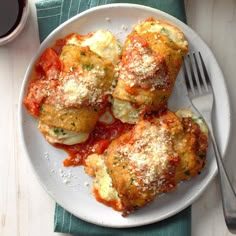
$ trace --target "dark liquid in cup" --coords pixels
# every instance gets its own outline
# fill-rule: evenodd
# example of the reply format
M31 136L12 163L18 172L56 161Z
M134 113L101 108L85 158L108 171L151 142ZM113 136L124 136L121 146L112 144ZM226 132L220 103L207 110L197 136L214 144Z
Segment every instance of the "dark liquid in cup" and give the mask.
M0 38L4 37L11 33L18 25L21 19L25 5L25 0L0 0Z

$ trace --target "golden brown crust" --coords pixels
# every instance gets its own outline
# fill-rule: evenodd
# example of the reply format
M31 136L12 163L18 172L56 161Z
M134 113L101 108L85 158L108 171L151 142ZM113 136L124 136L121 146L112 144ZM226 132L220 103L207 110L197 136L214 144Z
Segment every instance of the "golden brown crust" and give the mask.
M151 115L137 122L133 129L113 141L108 148L105 157L105 163L112 181L113 186L117 191L123 207L122 211L124 215L128 214L136 209L141 207L152 201L157 194L170 191L175 189L177 183L183 180L189 179L195 176L200 172L204 165L205 161L207 145L207 136L200 130L199 125L193 122L191 118L180 118L170 111L167 111L158 116Z
M127 92L126 88L127 88L125 81L121 80L118 83L116 88L113 93L113 97L117 98L124 101L127 101L134 105L134 107L141 108L143 108L145 111L158 110L162 108L165 108L166 104L167 101L166 101L170 93L170 89L163 90L161 89L155 91L146 90L141 88L132 88L132 93Z
M63 63L63 68L62 68L64 72L71 72L73 66L73 71L80 70L85 68L89 70L93 68L94 67L98 66L102 68L107 68L108 71L113 74L113 66L111 62L104 58L103 58L96 53L90 50L89 46L84 47L76 45L72 45L68 44L63 47L60 55L60 59ZM89 64L92 68L86 68Z
M176 182L178 182L192 178L199 174L203 168L205 164L208 144L208 138L205 133L201 132L199 125L192 120L192 118L182 118L183 129L183 133L175 139L175 149L179 154L180 158L180 162L176 170L176 174L175 176Z
M89 49L89 47L83 47L75 45L65 45L62 50L60 57L61 62L62 60L63 66L63 71L71 74L75 74L77 71L82 75L87 73L85 72L88 72L88 76L92 76L90 74L95 70L104 70L104 76L101 76L101 77L97 83L97 89L101 89L104 92L109 91L113 81L114 77L114 67L112 63ZM91 78L87 78L85 79L89 79ZM96 73L97 71L93 72Z
M99 113L106 103L106 97L109 92L113 79L114 69L112 63L102 58L92 51L87 47L82 47L74 45L65 45L62 50L60 57L62 64L62 68L60 84L56 89L54 93L49 96L41 107L40 117L39 118L41 123L51 126L77 132L90 133L94 128L99 117ZM100 71L102 71L100 76Z
M93 130L96 123L99 115L98 111L94 109L91 107L87 107L64 109L59 109L52 105L50 105L44 104L42 107L40 116L39 118L41 123L43 123L47 125L56 127L71 131L86 133L90 133Z
M138 25L127 37L123 49L122 62L121 62L117 85L113 93L113 96L118 99L129 102L135 106L143 109L146 111L159 110L165 107L170 96L177 76L182 64L182 59L188 51L188 45L182 32L177 27L173 26L166 22L153 19L148 19L148 20ZM148 80L153 82L162 81L162 86L152 86L146 87L140 86L139 79L139 75L132 71L132 64L135 64L141 71L143 68L143 76L146 81ZM158 30L161 26L164 30L167 26L169 31L174 31L170 34L176 35L177 39L180 43L176 43L172 40L171 40L169 35L163 34L162 30ZM139 64L137 62L144 54L141 53L146 49L146 59ZM133 86L129 78L134 76L136 80ZM150 73L150 68L153 68L153 74L151 77L147 74ZM158 28L156 30L152 28L154 24L158 24ZM154 60L151 64L144 64L148 61ZM134 53L138 50L139 57ZM157 67L152 66L156 63ZM150 57L147 59L147 54Z
M122 60L119 72L117 85L113 93L113 97L121 100L130 102L132 104L137 107L142 108L147 111L154 110L158 110L166 105L167 99L170 95L173 86L168 76L168 69L166 65L165 61L161 54L157 53L151 49L149 44L146 41L146 39L139 36L131 33L127 38L124 48L123 53Z
M123 215L128 214L138 208L142 207L152 201L157 194L164 192L169 192L175 188L175 169L178 163L179 159L174 153L171 140L172 133L176 130L175 124L174 122L170 123L169 120L173 120L171 111L156 119L144 120L139 121L134 127L133 129L112 142L109 147L106 154L105 161L114 187L118 192L123 208Z

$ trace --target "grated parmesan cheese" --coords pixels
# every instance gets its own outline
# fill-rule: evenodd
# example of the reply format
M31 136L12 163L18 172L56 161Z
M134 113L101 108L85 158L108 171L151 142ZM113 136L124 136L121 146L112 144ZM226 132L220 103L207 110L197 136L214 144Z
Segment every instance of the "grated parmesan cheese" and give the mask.
M103 83L102 81L106 75L104 68L97 66L88 71L85 69L81 72L75 72L72 74L62 74L62 84L58 87L57 94L57 103L62 107L79 106L86 102L93 106L96 106L103 101L104 93L102 89ZM110 91L106 91L106 94L110 94Z
M135 134L135 142L131 144L127 143L126 145L119 147L118 152L125 158L129 158L129 170L134 179L132 183L143 191L145 191L150 188L156 192L160 191L159 190L166 181L165 176L166 171L171 168L169 161L169 157L173 156L172 141L166 127L162 126L161 127L153 125L146 120L144 125L145 129L142 127L137 126ZM155 182L155 185L151 184Z
M119 68L120 72L119 73L119 78L126 81L129 85L131 87L137 86L143 88L149 88L154 91L157 88L164 88L168 86L168 82L169 78L168 79L167 68L164 59L158 55L148 47L144 46L137 40L139 39L135 39L129 43L126 49L125 61L124 65L122 62Z

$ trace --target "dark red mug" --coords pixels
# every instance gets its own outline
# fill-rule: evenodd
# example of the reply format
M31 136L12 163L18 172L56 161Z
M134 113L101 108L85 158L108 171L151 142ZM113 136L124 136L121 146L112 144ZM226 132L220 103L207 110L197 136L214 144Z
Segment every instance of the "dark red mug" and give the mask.
M16 38L16 37L22 30L23 29L27 19L28 15L29 7L28 0L0 0L0 46L5 44L11 41Z

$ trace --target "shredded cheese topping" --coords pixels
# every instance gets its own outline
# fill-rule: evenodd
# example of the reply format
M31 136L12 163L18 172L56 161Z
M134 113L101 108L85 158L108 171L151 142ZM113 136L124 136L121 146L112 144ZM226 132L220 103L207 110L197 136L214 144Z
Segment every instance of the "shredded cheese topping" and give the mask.
M89 70L85 69L71 73L61 73L61 85L57 87L56 96L57 103L62 107L78 107L84 104L94 106L99 106L100 103L102 103L104 96L113 92L109 89L104 91L103 87L104 83L102 82L106 74L104 68L97 66Z
M163 58L153 51L148 46L144 45L137 39L133 39L128 45L126 49L126 54L124 59L119 68L119 79L125 80L129 85L131 87L137 86L145 89L146 88L153 90L157 88L166 88L168 85L168 80L167 69L164 58Z
M127 144L119 148L118 151L124 158L128 158L130 163L129 170L133 178L132 183L142 190L142 191L146 191L147 189L152 190L156 193L162 188L166 180L166 171L171 170L170 156L173 156L175 152L172 147L172 140L170 134L165 126L158 127L160 126L153 125L146 120L144 125L145 129L139 126L136 127L135 136L135 142L131 144Z

